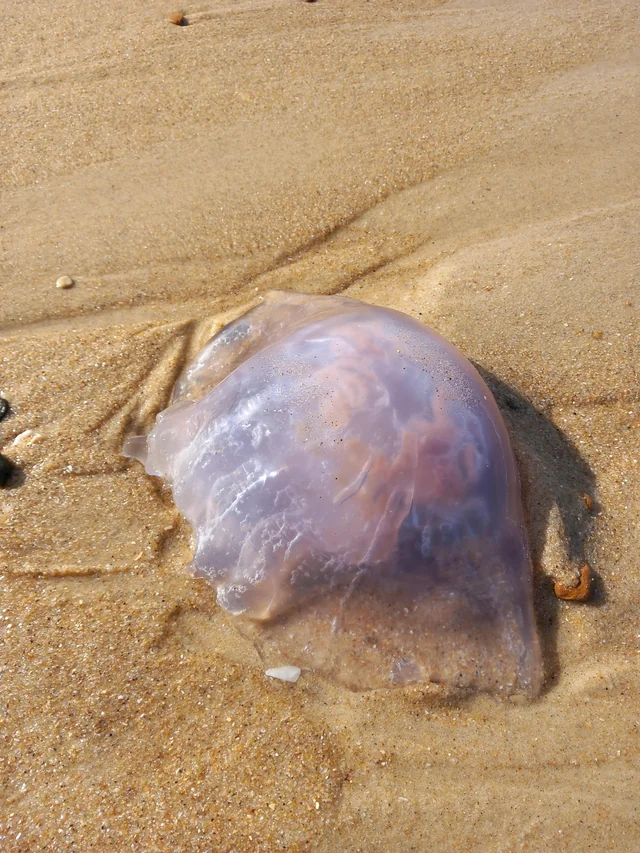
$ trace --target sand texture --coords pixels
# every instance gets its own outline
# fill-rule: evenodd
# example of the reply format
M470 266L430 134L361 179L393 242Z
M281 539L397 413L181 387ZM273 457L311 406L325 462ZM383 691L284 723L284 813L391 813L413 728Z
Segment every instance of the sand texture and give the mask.
M640 491L639 332L640 18L637 1L411 0L223 0L176 7L163 2L28 0L3 6L0 63L0 392L12 406L0 425L0 450L17 468L0 495L0 848L3 852L342 853L629 851L640 850ZM149 429L184 365L210 335L270 288L344 294L409 313L447 336L476 364L499 400L519 460L535 570L535 599L547 681L537 702L500 700L428 688L353 693L306 672L295 685L266 678L258 655L216 605L214 589L182 571L191 554L191 533L160 483L119 453L127 436ZM593 567L595 593L588 604L554 597L553 579L572 584L585 561ZM182 10L186 27L168 20Z

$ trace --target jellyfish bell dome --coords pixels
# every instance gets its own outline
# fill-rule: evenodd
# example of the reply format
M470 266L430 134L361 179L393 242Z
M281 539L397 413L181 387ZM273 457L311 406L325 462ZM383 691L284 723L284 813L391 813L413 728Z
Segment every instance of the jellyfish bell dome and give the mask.
M343 297L271 292L257 306L214 335L186 369L175 387L172 404L160 414L149 436L131 438L123 450L170 485L176 505L192 526L195 542L192 571L216 586L218 601L245 634L251 636L267 666L293 665L314 670L357 690L430 682L482 691L537 694L541 685L542 666L532 601L532 574L516 465L502 417L487 386L467 359L440 335L405 314Z

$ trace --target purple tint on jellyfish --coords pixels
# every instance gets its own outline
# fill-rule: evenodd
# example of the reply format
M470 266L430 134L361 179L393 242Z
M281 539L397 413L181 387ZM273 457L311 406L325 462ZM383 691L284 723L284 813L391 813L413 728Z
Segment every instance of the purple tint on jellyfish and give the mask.
M267 664L313 668L357 690L428 681L481 690L538 693L543 669L533 611L531 570L516 467L504 424L491 393L470 363L443 337L402 313L339 297L274 292L215 336L187 368L175 388L172 404L161 414L146 441L138 436L127 443L124 454L143 460L147 471L169 482L177 506L191 524L195 535L193 570L216 586L219 604L233 615L242 631L251 636Z

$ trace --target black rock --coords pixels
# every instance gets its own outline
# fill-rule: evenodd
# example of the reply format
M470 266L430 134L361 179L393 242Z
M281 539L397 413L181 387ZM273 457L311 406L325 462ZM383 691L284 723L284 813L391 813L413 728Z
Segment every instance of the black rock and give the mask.
M9 402L4 398L0 397L0 421L9 413L10 407Z
M0 454L0 487L4 487L8 482L10 478L13 471L13 465L7 458Z

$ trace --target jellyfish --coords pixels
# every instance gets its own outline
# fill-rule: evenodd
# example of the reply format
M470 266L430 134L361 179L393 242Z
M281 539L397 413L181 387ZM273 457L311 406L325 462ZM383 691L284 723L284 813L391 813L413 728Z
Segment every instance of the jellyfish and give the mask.
M456 689L537 695L543 676L533 605L532 571L516 465L503 419L488 388L469 361L442 336L406 314L347 298L275 291L215 335L188 366L176 384L169 407L159 414L150 435L130 438L123 451L170 486L176 506L192 526L194 537L193 574L215 585L218 602L245 636L251 637L266 665L308 668L355 690L433 683Z

